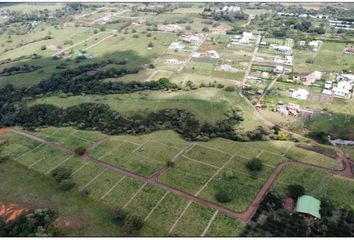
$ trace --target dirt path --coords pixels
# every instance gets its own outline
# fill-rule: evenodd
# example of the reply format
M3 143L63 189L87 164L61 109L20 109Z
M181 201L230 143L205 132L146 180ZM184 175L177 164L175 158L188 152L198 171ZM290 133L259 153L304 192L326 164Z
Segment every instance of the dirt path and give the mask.
M63 152L79 157L84 160L93 163L98 166L108 169L118 173L144 182L150 185L155 186L184 198L214 209L227 215L241 220L246 223L249 221L261 201L277 177L284 168L289 165L303 165L308 167L325 171L333 175L343 176L345 177L354 178L350 168L349 160L345 158L342 151L339 159L343 161L344 169L342 170L334 170L307 163L292 161L284 162L278 165L259 191L245 212L240 212L230 209L213 202L172 187L158 181L157 177L146 177L99 160L94 158L87 153L81 156L77 155L73 150L52 142L39 138L28 133L13 129L13 132L22 136L45 143Z

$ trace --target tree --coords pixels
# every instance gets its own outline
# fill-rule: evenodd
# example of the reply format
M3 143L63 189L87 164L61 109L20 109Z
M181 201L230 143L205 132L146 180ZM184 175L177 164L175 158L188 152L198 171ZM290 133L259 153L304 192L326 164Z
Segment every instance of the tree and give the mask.
M114 207L112 210L112 220L116 222L121 222L126 218L127 214L127 212L123 209L120 207Z
M59 167L55 169L52 172L52 176L56 181L60 183L61 182L65 180L70 179L71 177L72 172L71 169L70 169L63 167Z
M258 158L254 158L250 160L249 160L246 165L247 168L252 172L258 172L262 170L263 168L263 163Z
M8 160L9 160L9 156L0 156L0 164Z
M144 221L143 220L140 216L134 214L129 216L125 219L123 227L123 231L127 234L130 234L138 232L143 226L144 225Z
M233 86L227 86L225 89L225 91L230 92L232 92L236 90L237 89Z
M289 185L288 188L288 196L294 199L295 200L297 200L297 198L303 195L304 195L305 191L304 187L300 185L296 184L294 185Z
M81 146L79 148L78 146L75 150L75 153L79 155L81 155L85 154L86 150L86 148Z
M233 199L231 195L228 191L224 189L219 189L221 190L218 190L215 196L216 200L221 203L225 203L229 202Z
M334 207L332 203L326 198L321 198L321 200L320 211L319 211L322 217L330 217L334 214L332 212L334 211Z
M170 160L168 161L167 161L166 165L168 168L172 168L175 167L175 162Z
M202 30L204 32L209 32L209 28L205 27L203 27Z
M149 42L148 47L150 48L154 47L154 44L151 42Z
M62 189L64 191L68 191L72 189L75 185L75 183L70 179L64 179L66 180L62 180L60 183L60 189Z

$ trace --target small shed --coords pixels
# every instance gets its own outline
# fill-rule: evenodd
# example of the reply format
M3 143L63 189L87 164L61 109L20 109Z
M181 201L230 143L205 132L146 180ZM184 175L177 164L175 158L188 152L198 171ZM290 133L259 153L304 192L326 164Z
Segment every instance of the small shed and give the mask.
M305 195L302 196L297 199L296 212L297 212L309 215L318 219L322 218L321 217L319 210L320 210L320 204L321 204L319 200L311 196Z

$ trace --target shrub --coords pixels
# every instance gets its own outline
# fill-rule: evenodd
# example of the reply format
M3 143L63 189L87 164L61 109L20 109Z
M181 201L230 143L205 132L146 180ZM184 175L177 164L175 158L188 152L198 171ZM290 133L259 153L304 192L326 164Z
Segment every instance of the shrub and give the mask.
M72 189L75 185L75 184L72 180L68 179L64 180L63 179L60 183L60 189L64 191L68 191Z
M143 219L139 216L134 214L129 216L128 216L124 222L123 229L123 230L126 234L130 234L138 232L143 226L144 223Z
M126 218L127 214L127 212L123 209L120 207L114 207L112 210L112 220L117 222L121 222Z
M61 182L65 180L70 179L71 177L72 172L71 169L70 169L63 167L59 167L57 168L52 171L52 175L55 180L60 183Z
M8 160L9 160L9 156L0 156L0 163L2 163Z
M227 86L225 89L225 91L230 92L232 92L236 90L237 89L233 86Z
M168 161L167 161L166 165L168 168L172 168L175 167L175 162L170 160Z
M303 195L304 195L305 191L303 186L296 184L294 185L289 185L288 188L288 196L289 196L294 199L296 200L299 197Z
M75 149L75 153L79 155L81 155L85 154L86 150L86 148L84 147L78 147Z
M219 190L218 190L215 196L216 200L221 203L226 203L231 201L232 200L232 196L231 195L227 190L221 189Z
M246 165L247 168L252 172L258 172L262 170L263 168L263 163L258 158L254 158L250 160L249 160Z

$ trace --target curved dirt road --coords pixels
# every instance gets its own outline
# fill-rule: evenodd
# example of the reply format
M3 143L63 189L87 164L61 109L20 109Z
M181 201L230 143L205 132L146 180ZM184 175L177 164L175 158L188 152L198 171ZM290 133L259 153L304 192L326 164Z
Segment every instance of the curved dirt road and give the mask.
M295 161L289 161L281 163L277 166L258 192L256 196L249 205L246 211L240 212L230 209L210 201L175 188L167 185L158 181L157 174L149 177L142 176L135 173L96 159L91 156L87 153L81 156L77 155L74 151L61 145L18 130L12 129L13 132L17 134L49 145L59 150L68 154L74 155L86 161L92 162L96 165L139 180L151 185L156 186L166 191L171 192L186 199L196 202L200 204L217 210L227 215L241 220L246 223L248 222L274 181L284 168L289 165L303 165L308 167L325 171L331 174L350 178L354 178L354 176L351 170L349 161L343 154L338 156L338 159L343 162L343 170L335 170L311 164Z

